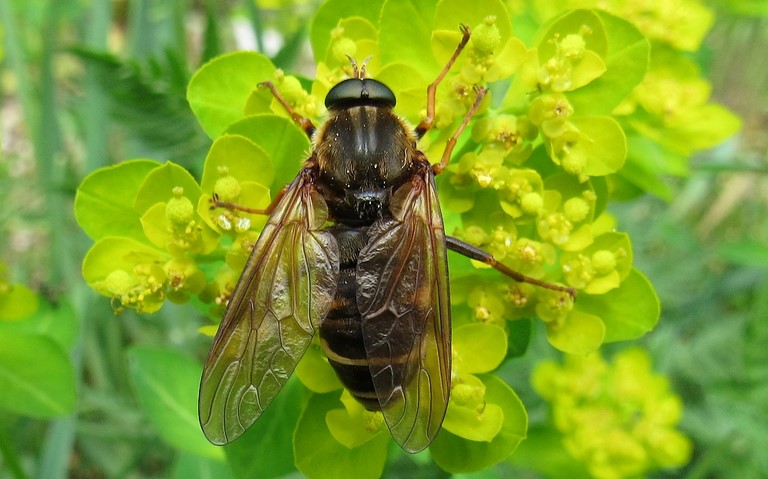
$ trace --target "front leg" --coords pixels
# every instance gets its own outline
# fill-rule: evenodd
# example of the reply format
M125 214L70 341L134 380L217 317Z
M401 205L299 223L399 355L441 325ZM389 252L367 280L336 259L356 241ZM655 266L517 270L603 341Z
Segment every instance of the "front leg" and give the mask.
M301 115L294 110L281 95L274 84L270 81L266 81L259 84L258 86L264 88L268 88L277 101L281 104L290 115L294 122L298 124L310 139L311 139L316 127L309 119Z

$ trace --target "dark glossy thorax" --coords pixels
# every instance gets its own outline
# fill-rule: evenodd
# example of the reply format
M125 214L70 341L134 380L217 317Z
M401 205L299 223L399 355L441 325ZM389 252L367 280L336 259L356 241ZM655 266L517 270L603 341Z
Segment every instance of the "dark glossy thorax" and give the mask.
M367 226L387 214L392 191L405 182L413 173L413 159L416 148L416 139L410 127L397 116L389 106L369 105L357 105L332 110L330 117L315 134L315 156L319 166L318 190L327 201L332 217L338 222L351 226Z

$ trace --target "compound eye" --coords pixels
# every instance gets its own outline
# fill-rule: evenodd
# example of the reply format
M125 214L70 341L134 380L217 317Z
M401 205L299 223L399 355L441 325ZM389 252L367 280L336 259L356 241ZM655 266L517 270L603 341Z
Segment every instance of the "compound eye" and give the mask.
M394 107L396 103L396 99L394 94L391 89L381 82L371 79L361 79L353 78L344 80L336 85L330 90L325 99L325 108L332 109L346 108L354 106L370 105L381 106Z

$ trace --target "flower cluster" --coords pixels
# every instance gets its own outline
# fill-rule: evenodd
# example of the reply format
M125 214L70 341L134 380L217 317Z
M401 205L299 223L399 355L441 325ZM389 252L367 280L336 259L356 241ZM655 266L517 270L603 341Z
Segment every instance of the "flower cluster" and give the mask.
M264 220L234 209L212 208L212 198L229 203L248 201L253 205L267 206L270 192L258 180L270 181L270 168L258 169L259 160L243 153L250 147L257 148L245 137L224 136L214 145L200 185L180 166L169 163L161 164L147 160L134 160L95 172L84 181L79 190L76 210L81 226L97 241L86 256L83 265L83 274L95 290L113 299L116 312L128 307L146 313L158 311L166 299L181 304L196 296L219 312L234 284L236 270L242 268L253 241L250 225ZM210 259L218 257L223 261L216 269L209 266ZM113 222L116 211L123 215L121 223ZM85 210L93 200L102 200L98 206ZM116 184L121 186L104 190L102 185Z
M676 428L682 413L682 404L679 398L670 388L666 377L653 372L646 351L634 347L616 354L608 363L597 353L586 356L568 356L563 365L553 362L541 363L534 372L533 383L538 393L551 404L552 420L563 439L563 444L570 455L585 463L593 477L601 479L615 479L641 476L659 469L684 466L690 458L692 450L691 441Z

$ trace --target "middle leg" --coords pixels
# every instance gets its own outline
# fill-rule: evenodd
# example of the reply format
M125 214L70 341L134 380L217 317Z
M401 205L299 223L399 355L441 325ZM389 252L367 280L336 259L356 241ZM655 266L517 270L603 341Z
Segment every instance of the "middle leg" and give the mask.
M574 299L577 291L573 288L546 282L522 274L510 268L496 260L492 254L470 244L453 237L446 236L446 246L451 250L470 258L487 264L503 274L519 282L527 283L555 291L565 292Z

